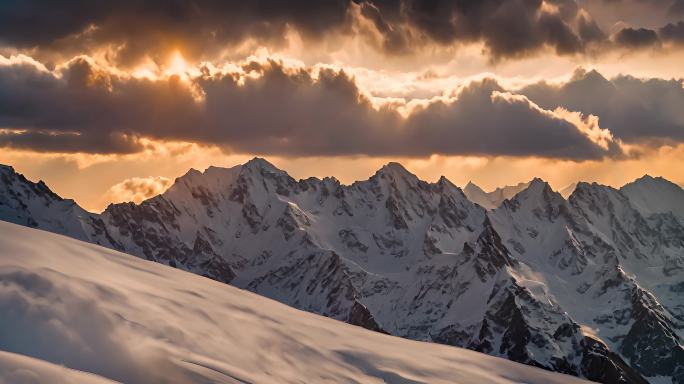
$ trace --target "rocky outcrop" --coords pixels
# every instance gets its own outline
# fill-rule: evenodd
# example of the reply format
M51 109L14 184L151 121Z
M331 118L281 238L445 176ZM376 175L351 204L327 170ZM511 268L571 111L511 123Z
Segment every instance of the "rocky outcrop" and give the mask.
M364 328L378 332L387 334L376 321L372 314L370 312L367 307L357 301L355 301L350 311L348 319L346 321L350 324L363 327Z

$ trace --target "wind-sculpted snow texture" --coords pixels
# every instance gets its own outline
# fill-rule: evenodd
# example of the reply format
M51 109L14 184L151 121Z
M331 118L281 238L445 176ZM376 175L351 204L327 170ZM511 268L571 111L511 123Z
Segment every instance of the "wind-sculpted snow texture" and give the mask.
M684 322L684 191L663 179L643 178L619 190L595 184L579 183L567 201L538 178L516 195L489 210L469 201L461 190L444 178L433 184L421 181L398 164L389 163L369 179L346 186L331 178L295 180L263 159L257 159L230 169L209 167L204 173L193 170L178 179L168 191L141 204L112 204L103 214L57 215L61 220L81 222L81 232L65 234L224 281L298 308L392 335L464 347L523 363L607 383L684 383L684 352L682 344ZM1 211L5 220L55 231L57 224L37 219L61 207L57 202L27 214L22 205L38 199L61 201L45 188L39 188L5 167Z
M299 383L514 384L579 384L585 381L569 376L549 372L467 350L429 343L423 343L385 335L291 308L266 298L182 271L62 236L0 221L0 383L15 384L42 383L239 383Z

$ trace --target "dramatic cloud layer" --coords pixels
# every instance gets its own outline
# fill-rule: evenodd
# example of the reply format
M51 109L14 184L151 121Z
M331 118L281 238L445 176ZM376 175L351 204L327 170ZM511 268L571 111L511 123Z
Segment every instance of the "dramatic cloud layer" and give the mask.
M452 96L419 102L390 102L377 108L345 72L329 69L288 68L277 62L249 62L234 72L211 72L206 67L202 75L185 80L175 76L152 80L117 75L100 68L80 57L52 73L26 59L15 59L0 67L0 127L5 129L0 135L0 145L43 151L66 152L125 153L140 151L145 145L142 139L187 141L221 146L233 152L289 156L367 155L372 156L427 156L432 154L537 156L580 160L622 155L620 145L609 132L600 128L597 119L558 109L542 109L525 97L509 93L493 80L487 79L469 83ZM407 118L400 114L399 108L410 110Z
M640 79L629 76L619 76L609 80L595 71L578 70L569 82L559 85L540 83L525 88L519 91L544 108L551 109L561 106L571 110L599 116L602 127L607 128L615 135L626 142L639 143L648 141L665 142L684 142L684 80Z
M447 0L428 1L408 0L344 0L316 1L308 0L286 1L273 0L239 1L144 0L102 1L73 0L56 7L52 2L44 0L0 2L0 45L21 50L31 49L37 55L90 53L99 48L108 47L107 57L120 64L132 64L144 57L157 59L178 48L193 59L213 57L246 41L255 41L276 46L285 43L289 31L294 31L308 42L327 40L334 47L336 38L360 36L385 53L400 54L418 51L427 45L450 46L482 42L493 59L523 56L549 47L558 54L573 54L585 52L593 43L603 48L610 43L632 48L653 44L657 41L671 39L673 24L660 31L637 25L626 27L609 39L607 31L613 23L599 26L591 14L615 14L615 8L639 8L632 2L653 4L652 9L663 8L671 11L660 16L662 27L682 13L682 0L624 0L627 4L617 0L588 2L572 0Z
M554 48L557 53L566 54L581 52L587 44L603 36L598 27L587 15L581 13L579 8L573 0L555 0L546 2L533 0L437 1L426 2L407 0L405 1L380 1L372 3L362 3L363 14L370 18L384 38L385 48L405 50L405 45L412 43L412 35L416 32L434 42L445 45L457 43L483 41L492 56L497 57L519 56L547 46Z

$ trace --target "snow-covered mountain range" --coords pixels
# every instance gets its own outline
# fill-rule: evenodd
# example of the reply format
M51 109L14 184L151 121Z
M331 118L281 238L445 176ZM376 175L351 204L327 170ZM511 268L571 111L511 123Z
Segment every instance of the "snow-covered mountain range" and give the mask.
M56 384L155 383L275 383L369 383L546 384L579 384L587 382L570 376L553 373L462 349L392 337L291 308L263 297L179 270L55 234L0 222L0 383L13 384L46 383Z
M434 183L423 182L396 163L387 164L368 180L344 186L333 178L295 180L263 159L257 159L233 168L210 168L203 172L192 170L178 179L167 191L138 205L131 203L110 205L101 215L92 214L52 193L43 183L31 183L9 167L0 168L0 219L48 230L211 277L298 308L401 337L463 347L534 366L606 383L684 383L684 190L663 179L644 177L619 190L596 184L579 183L567 200L537 178L500 202L490 199L488 208L472 202L463 191L444 178Z

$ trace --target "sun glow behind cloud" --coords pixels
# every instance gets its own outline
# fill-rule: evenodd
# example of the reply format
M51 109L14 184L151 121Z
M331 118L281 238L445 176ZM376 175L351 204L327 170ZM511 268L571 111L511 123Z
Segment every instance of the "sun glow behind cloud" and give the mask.
M182 55L179 51L172 52L171 58L163 72L164 76L178 76L186 80L190 75L190 73L193 69L185 60Z

